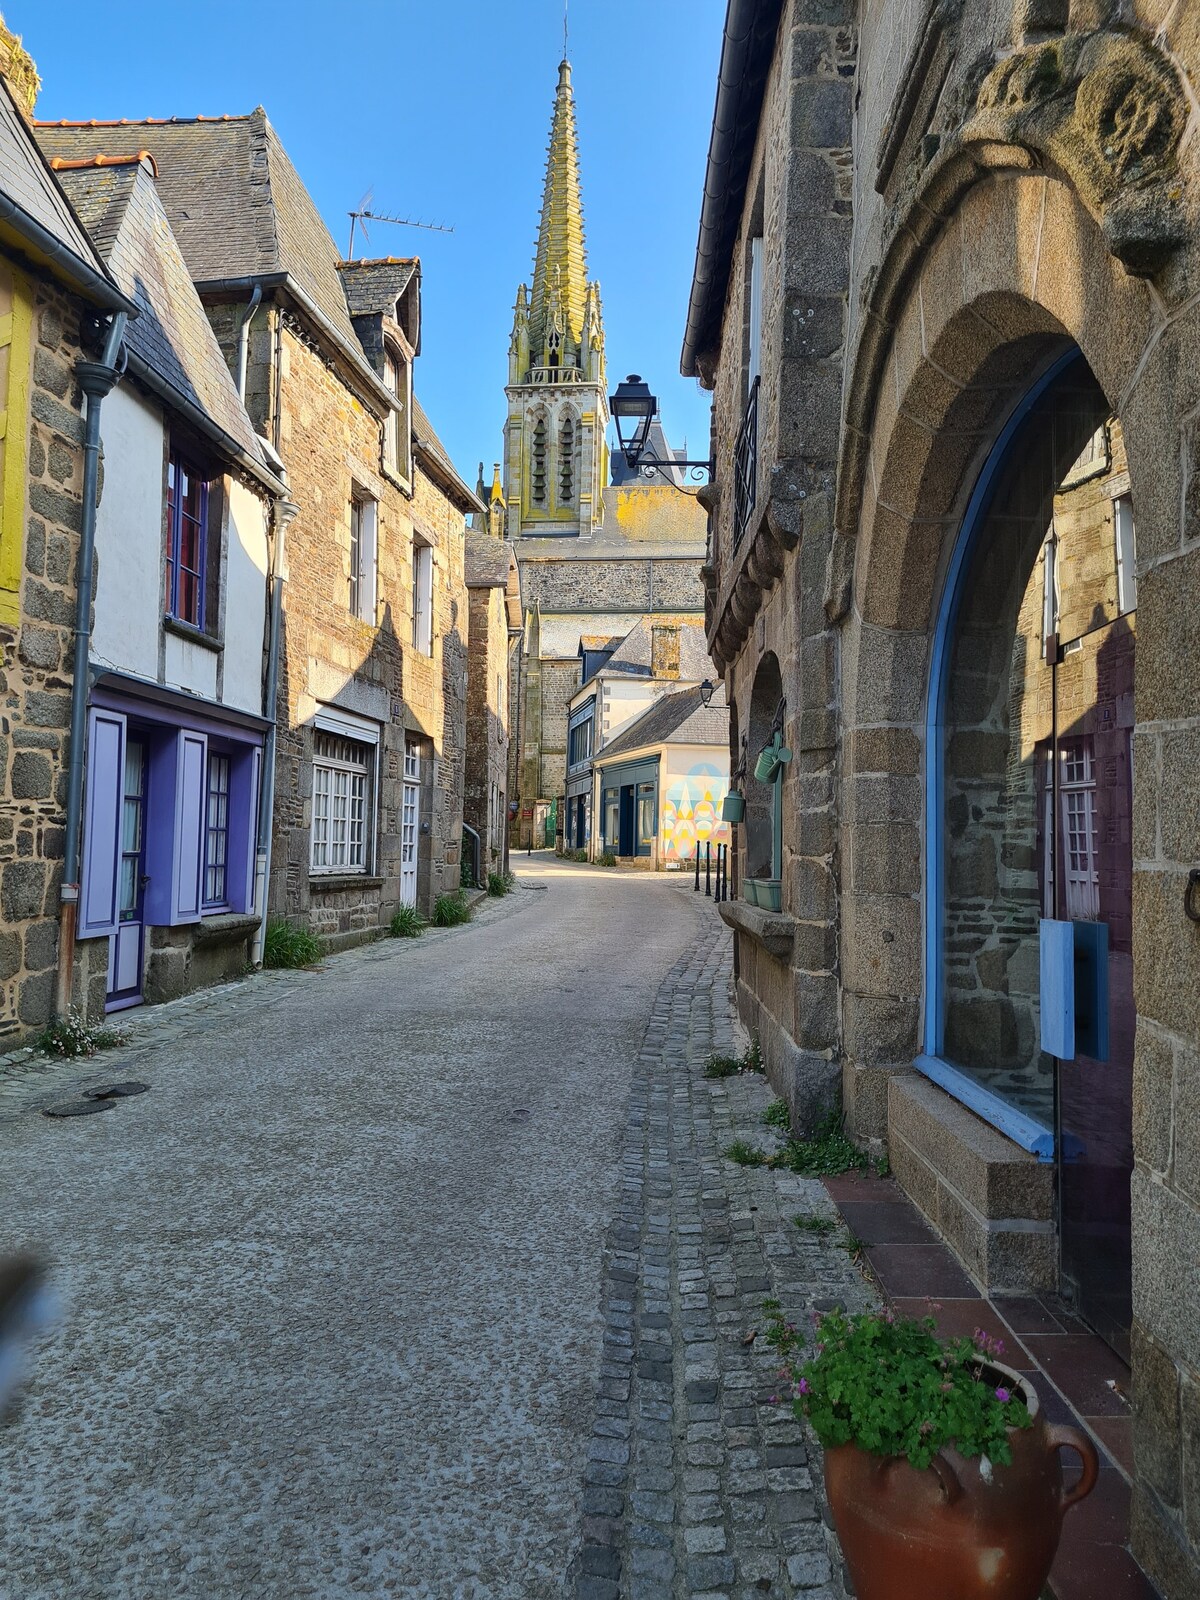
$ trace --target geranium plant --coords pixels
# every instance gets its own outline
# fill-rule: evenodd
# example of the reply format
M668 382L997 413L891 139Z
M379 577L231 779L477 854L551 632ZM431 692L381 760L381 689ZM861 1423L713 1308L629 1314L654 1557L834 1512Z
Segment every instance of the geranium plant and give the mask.
M851 1443L875 1455L906 1458L915 1468L924 1469L947 1444L966 1458L982 1457L999 1466L1012 1461L1007 1429L1031 1427L1032 1418L1022 1397L1013 1394L989 1363L1003 1355L1003 1344L977 1329L974 1339L939 1340L932 1316L917 1320L896 1317L891 1311L853 1315L834 1310L815 1318L815 1354L803 1360L804 1340L795 1325L786 1321L777 1302L768 1302L768 1341L780 1351L784 1364L780 1372L781 1398L790 1398L797 1414L807 1418L825 1448Z

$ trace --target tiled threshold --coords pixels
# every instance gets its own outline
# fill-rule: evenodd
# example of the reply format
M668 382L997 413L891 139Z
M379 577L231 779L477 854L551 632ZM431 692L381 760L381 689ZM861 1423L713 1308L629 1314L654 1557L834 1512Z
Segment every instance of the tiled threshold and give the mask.
M977 1327L1004 1341L1004 1362L1033 1377L1047 1421L1072 1425L1091 1435L1100 1455L1101 1473L1092 1495L1067 1513L1047 1592L1055 1600L1158 1600L1157 1592L1131 1557L1128 1542L1133 1459L1128 1367L1060 1302L1050 1297L987 1299L893 1179L849 1174L824 1181L851 1234L861 1241L872 1274L895 1310L909 1316L932 1315L944 1335L972 1335ZM1073 1454L1062 1452L1067 1478L1077 1476Z

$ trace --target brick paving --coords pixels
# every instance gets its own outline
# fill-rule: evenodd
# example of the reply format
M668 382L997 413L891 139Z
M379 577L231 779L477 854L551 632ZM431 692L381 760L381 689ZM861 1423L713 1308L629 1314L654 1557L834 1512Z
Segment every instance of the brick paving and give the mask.
M770 1404L777 1364L761 1336L764 1300L773 1295L797 1325L836 1301L863 1310L876 1299L834 1232L823 1238L795 1227L796 1215L838 1216L821 1183L786 1173L737 1166L721 1153L738 1136L769 1150L777 1141L761 1122L772 1093L759 1075L705 1079L707 1057L742 1052L729 1005L730 953L726 930L712 927L670 972L660 988L638 1058L628 1109L618 1206L607 1240L602 1295L606 1331L584 1487L579 1546L571 1567L569 1591L575 1600L744 1600L769 1595L835 1600L844 1593L837 1543L826 1525L818 1456L787 1406Z

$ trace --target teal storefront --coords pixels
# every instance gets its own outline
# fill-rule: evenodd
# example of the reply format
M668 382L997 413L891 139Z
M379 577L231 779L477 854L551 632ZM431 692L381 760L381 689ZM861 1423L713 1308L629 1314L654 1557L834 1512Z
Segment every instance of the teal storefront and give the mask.
M655 756L644 760L600 768L601 817L604 849L622 857L650 856L657 831L659 768L659 758Z

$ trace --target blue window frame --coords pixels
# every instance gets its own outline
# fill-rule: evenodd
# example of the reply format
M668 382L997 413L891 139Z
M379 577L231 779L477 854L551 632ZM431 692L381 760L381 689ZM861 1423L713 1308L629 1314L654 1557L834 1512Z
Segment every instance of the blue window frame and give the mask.
M1054 1130L992 1091L944 1056L946 1000L943 955L945 920L944 841L945 817L945 737L947 692L958 616L971 560L984 527L999 478L1019 429L1045 392L1083 356L1074 346L1048 368L1021 400L995 442L971 494L946 577L935 626L925 728L925 819L924 1044L914 1066L1008 1138L1046 1162L1054 1159Z
M168 617L201 630L205 627L206 578L209 490L208 481L179 454L171 452L168 470L167 499L165 612Z

